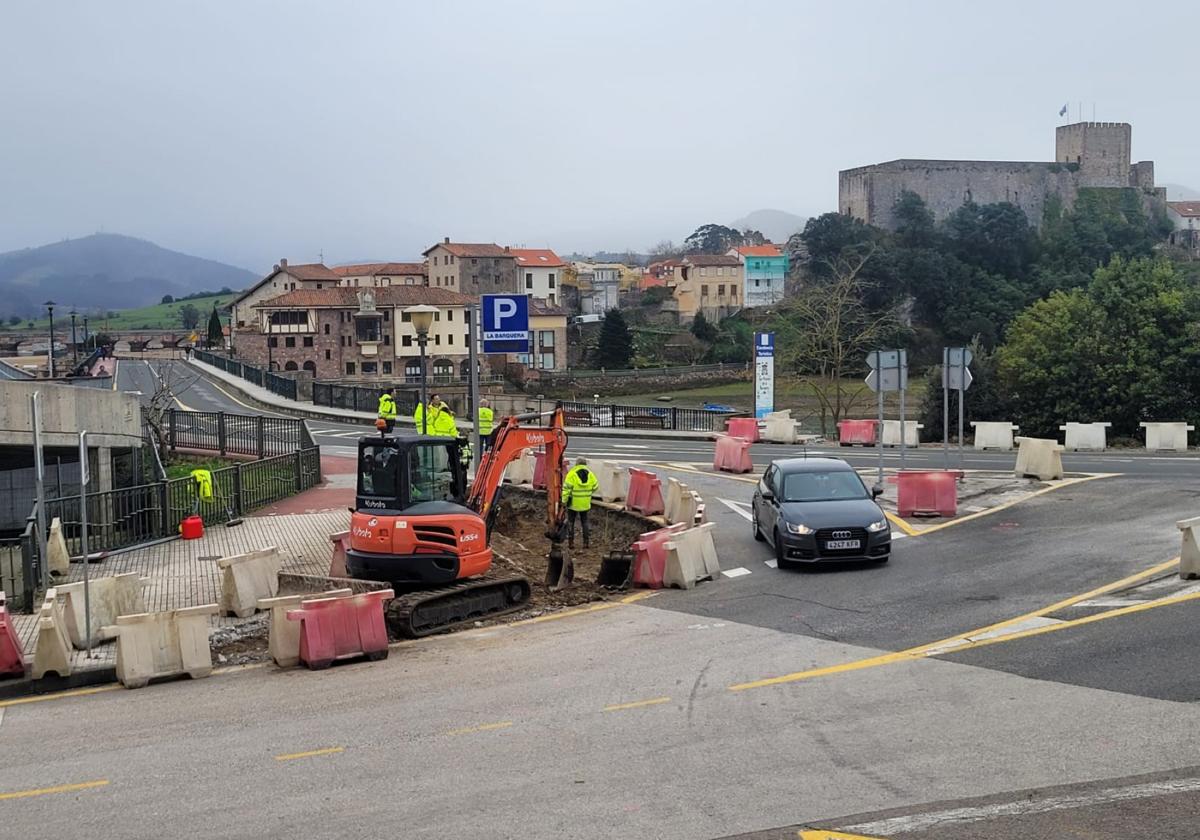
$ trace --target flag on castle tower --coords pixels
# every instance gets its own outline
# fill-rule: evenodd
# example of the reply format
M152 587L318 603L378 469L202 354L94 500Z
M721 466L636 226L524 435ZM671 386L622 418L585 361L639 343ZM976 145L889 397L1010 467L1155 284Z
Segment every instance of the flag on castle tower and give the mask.
M1064 104L1061 109L1059 113L1059 117L1067 116L1069 111L1069 104Z

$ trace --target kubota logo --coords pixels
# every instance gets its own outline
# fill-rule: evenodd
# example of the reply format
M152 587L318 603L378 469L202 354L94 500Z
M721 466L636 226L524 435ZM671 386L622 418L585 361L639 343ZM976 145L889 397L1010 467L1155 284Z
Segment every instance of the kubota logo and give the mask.
M386 507L386 503L381 500L374 500L368 499L364 501L364 506L370 508L376 508L381 509Z
M368 526L373 527L378 526L378 519L373 517L368 521Z
M357 527L353 528L353 535L355 536L369 539L373 537L373 532L368 529Z

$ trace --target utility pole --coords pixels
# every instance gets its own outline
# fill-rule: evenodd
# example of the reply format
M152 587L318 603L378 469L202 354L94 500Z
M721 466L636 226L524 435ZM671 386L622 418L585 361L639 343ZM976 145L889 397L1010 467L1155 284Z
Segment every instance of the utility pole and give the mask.
M479 308L479 304L468 304L465 309L468 321L469 409L471 413L472 430L471 435L472 457L473 468L477 473L481 455L481 442L479 430L479 383L477 355L477 320Z

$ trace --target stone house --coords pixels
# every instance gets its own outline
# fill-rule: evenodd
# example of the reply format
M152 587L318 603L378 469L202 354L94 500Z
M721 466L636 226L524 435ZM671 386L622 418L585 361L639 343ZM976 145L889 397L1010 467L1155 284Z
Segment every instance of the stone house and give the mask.
M261 302L293 291L310 290L321 290L337 286L342 278L323 264L289 265L287 259L281 259L266 276L240 294L231 304L230 339L233 347L237 348L241 332L257 322L258 318L255 308Z
M402 262L388 262L335 266L331 270L341 278L339 285L353 287L375 287L397 285L428 285L428 277L427 268L424 263Z
M522 284L518 282L518 270L515 256L507 245L502 247L493 243L453 243L447 236L442 242L426 250L423 255L427 260L428 285L437 288L444 288L475 296L500 293L523 293Z

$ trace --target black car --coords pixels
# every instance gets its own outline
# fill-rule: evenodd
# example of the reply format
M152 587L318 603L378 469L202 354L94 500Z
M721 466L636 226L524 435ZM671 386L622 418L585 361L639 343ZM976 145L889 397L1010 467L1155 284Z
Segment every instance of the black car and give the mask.
M875 499L883 491L868 489L856 471L843 460L825 457L778 459L769 465L759 482L752 501L752 522L755 540L768 540L774 546L778 568L783 569L810 562L855 561L885 562L890 558L891 534L889 522Z

